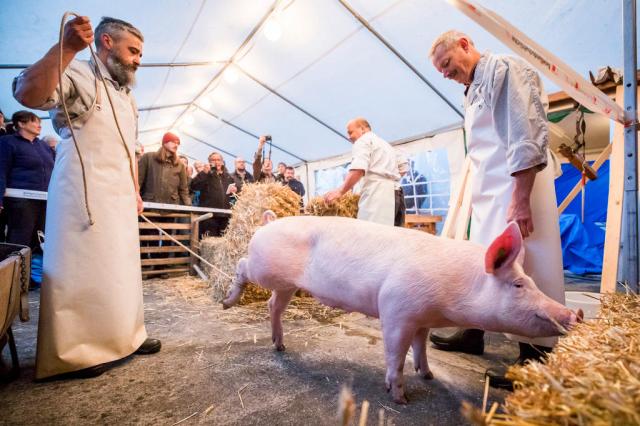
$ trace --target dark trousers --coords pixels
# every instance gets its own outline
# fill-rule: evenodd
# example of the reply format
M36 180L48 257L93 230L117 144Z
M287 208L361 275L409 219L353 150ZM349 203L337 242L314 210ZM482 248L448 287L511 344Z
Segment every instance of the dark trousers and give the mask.
M10 243L28 246L35 252L41 252L37 235L38 230L45 232L46 202L47 201L15 198L4 198L4 208L7 214L7 242Z
M222 235L224 231L227 227L229 222L229 216L223 216L215 217L200 222L199 227L200 239L202 239L208 232L208 236L216 237Z
M5 209L0 210L0 242L6 242L6 236L7 218L7 214Z
M405 221L405 213L406 209L403 191L401 187L400 189L395 190L395 211L394 226L404 227Z

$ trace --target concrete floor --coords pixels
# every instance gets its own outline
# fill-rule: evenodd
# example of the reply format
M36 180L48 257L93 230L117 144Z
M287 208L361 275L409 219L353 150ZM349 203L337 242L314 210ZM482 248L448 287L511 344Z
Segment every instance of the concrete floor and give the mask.
M409 352L405 369L408 406L398 406L391 401L384 388L385 371L381 335L377 321L358 314L343 314L329 321L289 318L284 321L286 352L278 353L273 350L265 302L224 311L201 290L200 297L186 297L176 289L184 279L148 280L144 284L146 321L149 334L162 340L163 348L159 354L148 356L132 356L100 377L89 379L34 383L35 343L39 292L30 292L31 321L25 323L15 322L14 328L22 369L20 378L10 383L0 385L0 425L35 424L59 425L78 424L169 424L206 424L335 425L339 392L343 385L351 386L359 409L365 398L370 404L368 425L378 424L378 410L383 409L386 424L407 425L459 425L465 423L459 412L461 401L467 400L480 407L483 393L483 374L486 368L516 358L516 346L499 334L490 334L484 357L428 350L429 363L436 379L425 381L413 374L413 363ZM494 401L502 402L506 392L490 390L489 405ZM9 360L6 347L2 358Z

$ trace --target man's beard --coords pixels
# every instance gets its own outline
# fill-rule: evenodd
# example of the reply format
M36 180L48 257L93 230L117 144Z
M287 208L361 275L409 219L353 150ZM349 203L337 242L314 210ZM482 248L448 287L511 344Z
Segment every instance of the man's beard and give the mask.
M118 57L114 54L110 53L108 57L106 66L112 77L120 86L133 87L135 86L135 74L137 67L132 64L126 64Z

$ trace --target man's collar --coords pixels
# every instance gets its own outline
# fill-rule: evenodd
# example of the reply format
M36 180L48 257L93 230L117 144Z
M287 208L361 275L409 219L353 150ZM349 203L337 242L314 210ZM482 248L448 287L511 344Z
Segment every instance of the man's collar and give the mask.
M466 97L470 87L474 85L479 85L482 81L485 69L486 63L489 55L487 51L487 53L483 53L478 61L475 65L472 71L472 77L470 85L467 85L464 92Z

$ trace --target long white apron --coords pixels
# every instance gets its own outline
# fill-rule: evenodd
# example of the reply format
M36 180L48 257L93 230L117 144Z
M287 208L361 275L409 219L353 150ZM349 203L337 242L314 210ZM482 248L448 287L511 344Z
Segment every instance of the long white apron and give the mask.
M362 180L362 185L358 207L358 213L357 218L381 224L394 226L395 204L394 181L390 179L371 173L366 173Z
M487 246L503 231L506 225L507 210L511 199L514 181L507 168L506 146L501 143L501 139L495 131L490 110L484 103L482 96L477 96L474 102L465 109L465 129L467 136L468 152L472 165L473 179L471 204L472 208L470 237L471 241ZM531 195L531 205L534 228L533 234L524 240L525 253L524 270L531 277L542 292L560 303L564 304L564 279L560 235L554 183L554 173L550 154L548 154L548 167L537 173ZM557 341L556 337L531 339L519 336L507 335L510 339L548 347L552 347Z
M46 245L44 256L37 348L36 377L39 379L92 366L126 357L135 351L147 337L143 319L142 288L136 203L136 198L127 156L117 131L103 85L100 85L102 104L78 130L74 127L87 174L88 197L95 224L89 227L84 204L82 176L78 157L71 139L65 139L58 145L55 165L49 187L46 223ZM127 95L111 87L110 91L130 154L134 159L136 120L137 116Z

